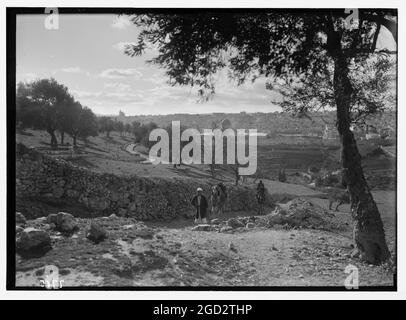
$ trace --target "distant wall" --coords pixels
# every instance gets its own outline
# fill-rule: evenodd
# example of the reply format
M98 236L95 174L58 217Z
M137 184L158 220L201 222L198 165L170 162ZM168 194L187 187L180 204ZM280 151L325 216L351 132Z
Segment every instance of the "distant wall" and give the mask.
M162 179L138 177L121 177L110 174L103 174L94 172L76 166L62 159L56 159L28 148L21 144L17 144L16 165L16 209L24 214L28 219L49 214L49 208L67 206L73 215L80 216L100 216L114 214L121 216L130 216L141 220L166 219L182 216L193 216L193 209L190 205L190 200L198 186L202 187L205 195L209 197L211 185L191 180ZM255 189L239 186L229 186L229 198L227 211L256 210Z

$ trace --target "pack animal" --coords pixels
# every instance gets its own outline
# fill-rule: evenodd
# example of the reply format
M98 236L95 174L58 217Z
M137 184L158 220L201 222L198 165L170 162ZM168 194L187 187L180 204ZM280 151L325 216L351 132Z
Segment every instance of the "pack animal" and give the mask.
M329 200L329 210L332 210L332 206L336 201L337 204L334 210L337 211L340 206L345 203L348 204L350 203L350 199L348 191L346 189L342 189L334 187L325 187L320 189L327 195L327 199Z

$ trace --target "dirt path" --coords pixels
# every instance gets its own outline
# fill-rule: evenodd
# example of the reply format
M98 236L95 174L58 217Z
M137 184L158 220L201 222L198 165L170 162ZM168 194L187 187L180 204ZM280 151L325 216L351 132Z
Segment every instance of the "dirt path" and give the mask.
M360 286L391 286L393 282L393 274L383 267L370 266L350 257L352 249L349 226L348 232L340 233L309 229L293 229L256 227L251 229L239 228L224 232L212 231L193 231L194 224L189 220L173 221L169 223L143 223L130 218L97 218L93 220L109 231L109 239L96 245L83 236L90 220L86 219L78 219L81 231L70 237L65 237L55 231L50 231L54 248L42 257L27 259L17 256L17 286L37 286L44 277L44 267L48 265L57 265L66 286L272 286L343 286L346 277L345 268L351 264L359 269ZM39 228L45 228L45 223L33 219L27 225ZM348 214L340 214L341 223L350 219ZM145 238L139 230L148 230L151 236ZM237 215L245 215L241 211Z

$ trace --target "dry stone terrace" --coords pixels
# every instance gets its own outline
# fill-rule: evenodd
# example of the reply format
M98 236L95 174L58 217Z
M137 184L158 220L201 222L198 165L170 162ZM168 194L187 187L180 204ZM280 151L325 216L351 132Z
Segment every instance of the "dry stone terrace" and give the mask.
M111 174L94 172L77 166L61 159L56 159L40 153L21 144L17 144L16 178L17 211L21 211L26 217L31 218L48 215L50 213L40 204L47 203L57 206L68 203L80 206L85 216L100 216L114 214L125 217L133 217L140 220L167 219L194 214L190 204L190 199L199 185L208 196L211 189L211 184L198 182L191 179L165 179L138 177L121 177ZM255 189L245 186L236 186L228 185L230 201L227 210L236 211L256 210Z

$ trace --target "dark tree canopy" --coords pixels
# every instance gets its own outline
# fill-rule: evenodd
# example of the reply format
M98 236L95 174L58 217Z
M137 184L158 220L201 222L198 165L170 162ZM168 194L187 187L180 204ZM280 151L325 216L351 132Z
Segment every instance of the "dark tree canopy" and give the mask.
M56 129L62 134L66 133L73 137L75 145L77 136L84 138L97 134L97 118L89 108L83 108L81 104L73 98L69 92L67 87L58 83L54 78L50 79L42 79L27 83L20 83L17 85L16 102L16 111L17 119L20 123L22 127L29 127L41 130L46 130L51 136L51 144L54 148L57 144L55 134Z
M69 93L67 87L64 86L56 82L56 80L51 78L52 79L44 79L35 81L31 83L19 83L17 87L16 103L18 119L28 126L32 126L38 129L51 129L56 130L61 121L60 122L61 116L65 114L66 110L73 104L74 99Z
M114 120L107 116L103 116L99 118L99 131L101 132L105 132L108 137L110 133L111 132L115 130L115 124Z
M187 14L146 14L132 16L132 21L141 28L136 44L127 45L125 52L131 56L142 54L148 47L153 46L158 50L158 55L149 61L166 69L170 84L189 85L200 87L200 94L212 94L215 90L214 76L219 69L227 67L230 77L241 83L249 79L254 80L258 77L283 77L312 74L323 71L329 57L337 54L333 39L327 35L336 29L341 34L342 54L348 59L355 58L359 60L365 59L376 50L377 37L381 26L388 26L395 37L397 29L393 27L396 11L392 10L372 10L360 9L359 14L360 19L358 28L347 28L345 19L348 15L342 10L274 10L262 13L257 11L244 13L206 11Z

